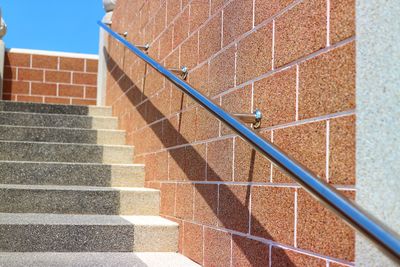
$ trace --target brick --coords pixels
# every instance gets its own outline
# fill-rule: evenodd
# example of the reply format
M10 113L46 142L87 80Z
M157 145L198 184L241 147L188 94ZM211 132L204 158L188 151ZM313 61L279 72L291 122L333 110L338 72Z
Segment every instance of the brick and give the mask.
M174 183L161 183L160 197L161 201L160 206L160 213L161 215L165 215L174 216L175 200L175 196L176 184Z
M18 79L22 81L43 81L43 70L27 69L18 68Z
M204 233L204 267L211 266L215 266L217 262L219 266L230 266L231 256L231 235L228 233L208 228L205 228Z
M17 95L17 99L15 100L22 102L32 102L43 103L43 97L39 96L20 95Z
M271 0L267 1L263 0L255 0L255 25L257 25L275 15L291 4L295 0Z
M83 86L73 85L68 85L60 84L59 87L59 96L64 96L77 97L81 97L81 99L84 95L84 88Z
M259 236L273 241L290 245L294 245L294 205L295 189L291 188L283 187L255 186L252 189L251 201L252 205L251 212L252 216L251 225L251 235Z
M32 55L32 66L33 68L56 69L58 68L58 57L49 56L45 55Z
M66 98L50 97L45 97L44 102L44 103L55 104L70 104L71 101L70 98Z
M72 104L75 105L96 105L96 100L80 99L72 99Z
M8 93L3 93L2 100L15 101L16 101L16 95L6 94Z
M31 55L30 54L26 54L14 53L6 52L5 55L5 63L4 61L5 66L22 67L30 67L30 59Z
M29 82L18 81L14 81L4 80L3 83L3 87L4 93L13 94L28 94L29 92Z
M259 76L271 70L272 68L272 24L267 24L266 26L257 31L252 33L238 43L237 54L237 85L247 81Z
M356 164L356 155L355 151L356 145L356 133L355 116L349 116L330 120L329 163L329 182L335 184L341 184L354 185L356 174L355 168Z
M189 19L190 27L190 32L192 32L199 28L204 22L208 19L209 15L210 4L209 1L199 0L193 0L190 4L190 21Z
M152 154L147 155L146 158L146 177L145 175L146 180L163 180L167 178L168 172L168 156L167 152L163 151L165 152L160 152Z
M188 37L189 31L189 22L188 24L189 18L189 7L188 7L183 10L183 11L175 21L174 24L174 31L173 48L176 48L184 40Z
M211 14L213 14L217 11L225 4L230 0L211 0Z
M299 4L278 18L275 23L275 66L279 67L318 50L326 46L326 0L309 0Z
M68 58L60 57L60 68L61 70L74 71L85 71L84 67L85 63L85 59L79 58Z
M34 95L40 95L53 96L57 95L57 86L56 84L38 83L31 83L31 94Z
M97 96L97 87L87 86L85 88L85 94L86 98L90 98L95 99Z
M209 21L208 21L206 25L200 29L199 34L199 62L202 62L207 59L221 49L221 29L222 25L221 18L221 14L218 14Z
M249 213L250 191L250 186L229 185L225 185L221 184L219 188L219 209L218 216L220 223L220 225L226 228L245 233L249 233Z
M214 184L195 184L194 208L194 221L195 221L201 224L210 225L216 226L218 222L217 214L218 202L218 185Z
M355 43L353 42L307 61L300 65L299 108L299 118L302 119L344 111L355 108L355 77L356 73L355 68Z
M169 150L169 167L168 165L169 171L169 180L186 180L187 176L185 172L186 159L185 154L185 147L180 147L178 148Z
M97 76L96 74L82 73L73 73L73 82L77 84L93 85L97 85Z
M196 139L199 140L205 140L217 137L219 134L219 122L214 115L213 115L208 111L201 107L199 107L197 111L197 130Z
M331 44L333 44L350 37L355 36L355 17L356 19L355 10L355 0L339 0L330 2L330 40Z
M209 96L209 90L208 75L208 71L209 67L207 62L191 72L190 73L188 77L188 81L192 86L193 87L201 93L206 96Z
M184 236L183 245L183 255L184 255L196 262L200 264L203 262L203 227L200 225L184 222L183 227Z
M179 131L177 142L179 144L183 144L190 143L196 140L197 126L197 121L196 110L195 108L185 111L180 114L178 131Z
M278 72L254 83L254 98L255 108L260 109L263 115L262 126L265 127L292 122L296 120L296 67L292 67L279 72Z
M17 80L17 68L13 67L11 67L5 66L4 69L4 79L11 80Z
M171 23L171 22L177 15L181 10L181 1L171 0L167 0L167 25Z
M271 165L269 160L268 160L258 152L254 149L245 141L242 138L238 137L235 140L235 147L234 151L235 155L234 164L234 181L251 182L269 182L270 176ZM266 140L270 141L270 132L267 132L262 134L262 135Z
M327 262L321 259L309 256L305 254L298 253L294 251L290 250L287 250L277 247L272 246L272 250L271 263L273 267L302 266L306 266L325 267Z
M334 215L331 211L320 204L304 190L298 190L298 197L297 243L299 248L312 251L324 255L349 261L353 261L355 252L355 232L341 219ZM344 192L346 197L354 198L354 192Z
M230 88L234 87L235 69L235 47L232 47L221 53L211 60L210 64L209 73L209 78L210 96L214 96L219 94L225 91Z
M234 0L224 7L223 14L223 47L230 43L238 37L248 31L252 28L253 12L253 0Z
M84 71L89 72L96 72L97 74L98 70L98 60L96 59L86 59L86 70Z
M163 146L167 148L178 145L177 144L178 128L178 116L176 115L172 117L162 121L163 127Z
M58 71L45 71L45 81L47 82L66 83L71 83L71 74L70 72Z
M232 235L232 266L239 267L264 267L269 265L269 247L268 245L255 240L249 239L249 238L236 235Z
M194 188L193 188L192 184L188 183L182 184L184 183L179 183L177 184L176 193L176 203L175 212L176 217L184 219L192 220L193 218L193 197L194 193L193 192Z
M186 160L185 171L186 174L188 179L194 181L200 181L205 180L206 176L206 145L204 144L197 144L199 145L195 145L187 146L185 150L185 156Z
M314 172L318 177L325 178L326 158L326 121L318 122L299 125L300 126L291 127L275 130L273 136L274 143L290 156L300 162ZM273 179L275 182L275 175Z
M233 151L232 139L225 139L208 143L207 144L207 180L212 181L232 181L232 163Z
M251 85L249 85L234 91L221 97L221 105L227 112L232 113L251 113L251 106L252 90ZM233 134L234 132L227 126L223 123L221 123L221 135Z
M180 57L181 65L189 68L189 70L194 68L197 65L198 61L198 33L195 33L195 34L188 38L181 46L180 53Z
M155 16L154 32L155 37L159 36L160 33L165 29L166 17L166 4L164 3L157 12Z
M169 27L166 31L164 31L162 35L160 37L160 44L159 57L161 60L165 58L172 50L173 46L173 27Z

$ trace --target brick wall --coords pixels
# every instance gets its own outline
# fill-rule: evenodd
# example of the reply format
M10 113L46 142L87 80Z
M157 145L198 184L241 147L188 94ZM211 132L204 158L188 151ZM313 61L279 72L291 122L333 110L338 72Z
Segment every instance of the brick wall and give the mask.
M302 0L273 1L259 0L163 0L135 1L119 0L114 14L112 28L119 32L129 31L128 41L138 44L151 43L150 55L168 67L189 66L188 82L227 110L233 112L249 112L258 107L265 116L259 133L307 166L321 178L336 186L341 192L351 198L355 196L355 19L353 0ZM254 151L240 138L141 61L116 41L110 39L107 90L107 104L113 106L114 114L120 118L120 128L127 130L129 143L136 147L135 161L146 163L146 186L161 189L161 212L165 217L180 223L180 252L206 266L352 266L354 259L354 232L339 219L313 199L298 185Z
M6 52L5 58L3 98L5 100L33 102L63 104L96 105L97 83L97 68L98 60L96 59L64 55L62 56L30 53L28 52Z

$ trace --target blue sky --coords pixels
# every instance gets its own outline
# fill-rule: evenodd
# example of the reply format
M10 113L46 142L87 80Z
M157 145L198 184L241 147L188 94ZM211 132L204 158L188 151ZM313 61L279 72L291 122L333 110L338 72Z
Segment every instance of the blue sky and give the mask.
M5 20L8 27L8 32L4 39L7 48L20 48L46 50L68 52L98 54L98 27L96 23L104 14L101 0L0 0L0 5Z

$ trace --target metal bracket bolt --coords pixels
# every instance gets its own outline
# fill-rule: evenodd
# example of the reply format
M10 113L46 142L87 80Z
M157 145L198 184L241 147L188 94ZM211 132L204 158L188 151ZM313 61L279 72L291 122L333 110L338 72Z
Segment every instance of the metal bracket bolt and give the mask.
M168 69L172 72L178 75L180 75L183 80L187 80L186 79L188 75L188 68L186 66L182 66L180 69L176 68L174 68Z
M242 113L233 114L233 116L245 123L251 123L254 129L256 129L260 127L261 125L262 116L262 112L258 109L257 109L253 112L255 113L246 113L242 114Z

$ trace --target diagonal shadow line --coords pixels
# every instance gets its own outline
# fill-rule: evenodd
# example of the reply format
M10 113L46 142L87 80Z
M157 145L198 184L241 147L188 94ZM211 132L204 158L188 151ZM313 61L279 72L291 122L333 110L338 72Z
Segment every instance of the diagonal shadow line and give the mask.
M257 236L261 236L266 239L274 241L273 237L268 232L262 225L258 219L256 218L248 211L249 195L250 186L247 186L245 205L239 200L228 186L224 186L224 193L229 200L232 207L235 207L235 211L242 211L246 210L250 217L251 223L252 224L247 226L251 229L257 229ZM188 148L192 151L191 160L198 162L202 162L207 168L207 173L213 177L213 181L223 181L219 175L210 167L202 156L189 142L179 131L174 130L173 136L175 136L185 144L189 144ZM225 216L221 217L215 209L213 202L214 199L209 197L206 193L206 190L196 188L199 193L202 194L203 198L207 203L211 210L213 210L218 219L226 228L230 229L231 222L229 216ZM122 70L105 49L105 54L108 60L107 65L110 73L116 81L121 77L115 77L114 75L119 73L126 73ZM193 176L191 174L185 166L185 162L180 162L183 158L177 153L169 153L171 155L185 173L188 180ZM250 262L255 261L254 256L245 244L241 242L236 242L236 244L241 250L248 260ZM278 252L279 256L279 265L291 267L296 266L286 254ZM147 97L135 84L129 77L125 74L126 78L129 79L130 89L138 91L133 94L135 96L141 96L141 100L139 102L143 102ZM152 112L156 112L157 118L162 118L166 116L148 99L146 109L150 108ZM154 131L154 132L165 147L169 147L170 146L166 140L159 131ZM250 177L253 177L254 162L256 153L253 149L251 157L251 165L249 173ZM146 110L141 109L137 109L140 115L145 119L148 124L154 121L146 115ZM168 129L176 129L169 120L163 120L167 125ZM134 107L138 103L139 100L129 99ZM121 88L124 92L128 90L128 88L125 89ZM118 68L116 72L114 69Z

